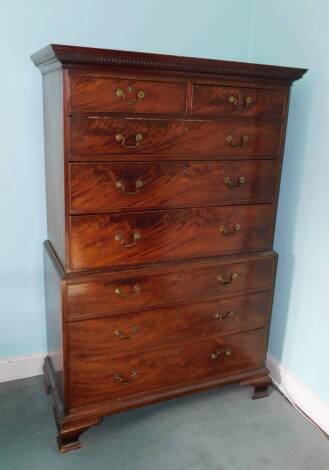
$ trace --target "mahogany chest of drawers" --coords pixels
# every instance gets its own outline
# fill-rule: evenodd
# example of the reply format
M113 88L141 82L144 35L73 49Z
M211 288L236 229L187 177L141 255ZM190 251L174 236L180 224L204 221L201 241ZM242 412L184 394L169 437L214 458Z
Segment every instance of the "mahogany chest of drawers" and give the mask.
M277 255L272 251L279 183L291 83L302 76L306 70L211 60L53 45L31 56L43 74L48 236L45 246L45 272L48 354L44 367L47 390L53 394L59 448L64 451L79 447L78 436L105 415L230 383L254 385L254 398L265 396L270 382L265 363Z

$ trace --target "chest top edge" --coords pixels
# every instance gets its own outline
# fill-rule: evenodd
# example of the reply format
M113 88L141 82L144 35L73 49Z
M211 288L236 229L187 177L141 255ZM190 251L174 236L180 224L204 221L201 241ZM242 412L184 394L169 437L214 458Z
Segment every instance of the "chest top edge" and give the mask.
M210 59L169 55L95 48L60 45L49 45L32 55L31 58L35 65L44 73L57 67L69 68L82 67L100 68L109 67L113 69L158 71L192 73L213 76L221 76L244 77L265 79L282 80L290 83L302 77L307 70L300 68L287 67Z

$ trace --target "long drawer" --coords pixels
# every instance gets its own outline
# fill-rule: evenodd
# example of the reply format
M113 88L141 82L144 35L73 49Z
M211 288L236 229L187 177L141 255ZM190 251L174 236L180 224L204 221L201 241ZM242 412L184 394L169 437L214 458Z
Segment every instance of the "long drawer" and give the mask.
M110 352L106 351L102 354L84 350L79 346L71 344L69 352L69 362L71 397L71 406L75 407L99 401L120 398L131 394L158 389L181 384L189 384L217 377L223 377L245 371L257 369L263 365L266 336L266 329L221 337L208 339L187 344L144 352L134 352L122 358L113 358Z
M207 159L211 158L222 159L232 157L277 158L279 154L282 132L282 123L277 123L226 121L220 122L125 119L115 119L103 117L97 118L70 118L70 160L112 160L124 157L124 160L143 159L159 160L164 159Z
M72 214L107 212L126 210L208 206L263 202L272 202L277 178L277 161L269 160L236 162L134 162L126 163L122 162L100 163L70 163L70 209Z
M242 255L234 258L230 257L220 260L197 261L178 263L174 265L160 265L147 268L138 268L119 272L94 274L67 281L67 313L65 319L70 320L77 320L85 318L132 313L143 310L149 310L154 307L184 304L224 298L237 295L271 289L274 278L276 262L276 256L270 252L266 254Z
M271 248L274 210L270 205L253 205L248 206L233 206L185 209L162 211L138 212L72 216L70 237L71 247L71 268L75 270L111 266L123 266L134 264L196 258L265 250Z
M104 318L92 318L81 321L73 321L68 324L68 339L71 346L74 350L80 350L82 354L109 354L118 356L128 354L141 349L147 350L191 340L198 338L230 334L265 327L270 309L271 297L271 291L204 302L171 307L156 308L142 312L111 316Z

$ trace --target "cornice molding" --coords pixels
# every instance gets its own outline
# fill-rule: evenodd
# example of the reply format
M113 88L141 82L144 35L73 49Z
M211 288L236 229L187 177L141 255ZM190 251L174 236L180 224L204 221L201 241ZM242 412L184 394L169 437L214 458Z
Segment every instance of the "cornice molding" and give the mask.
M301 78L306 71L306 69L247 63L167 55L104 49L82 47L59 45L49 45L31 56L31 58L35 65L43 71L48 70L50 65L57 61L64 68L80 65L103 66L138 69L140 68L149 70L196 73L215 75L243 76L253 78L283 80L290 82Z

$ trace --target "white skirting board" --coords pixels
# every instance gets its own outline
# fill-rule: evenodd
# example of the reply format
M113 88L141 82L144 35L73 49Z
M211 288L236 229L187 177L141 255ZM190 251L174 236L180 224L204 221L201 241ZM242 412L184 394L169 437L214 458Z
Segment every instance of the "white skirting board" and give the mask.
M24 356L12 358L13 359L0 360L0 382L6 382L25 378L37 376L42 374L42 368L45 355L31 355L27 356Z
M324 402L315 392L302 382L289 371L282 366L272 355L268 354L267 357L267 366L274 383L286 398L300 411L328 435L329 435L329 403Z
M283 367L272 355L268 354L267 359L267 366L274 383L290 402L298 408L321 428L325 433L329 435L329 404L322 401L308 386L303 383L290 372ZM24 356L0 361L0 383L36 376L42 374L42 367L45 355L36 355Z

